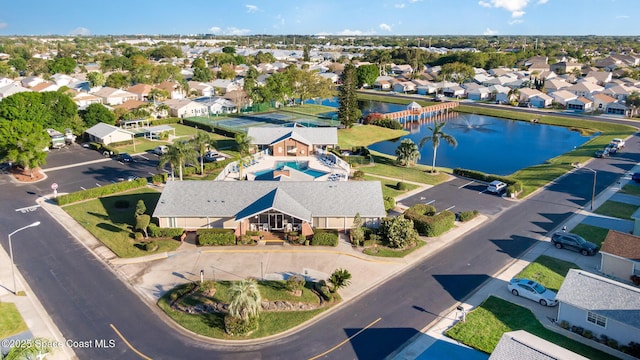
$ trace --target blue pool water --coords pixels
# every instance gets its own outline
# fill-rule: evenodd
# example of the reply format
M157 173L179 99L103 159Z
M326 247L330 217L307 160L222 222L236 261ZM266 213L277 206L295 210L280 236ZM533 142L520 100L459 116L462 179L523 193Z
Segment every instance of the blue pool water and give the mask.
M317 178L328 174L325 172L309 168L308 165L308 161L277 161L272 169L263 170L255 173L256 179L260 180L264 178L269 178L266 176L276 170L280 170L287 167Z

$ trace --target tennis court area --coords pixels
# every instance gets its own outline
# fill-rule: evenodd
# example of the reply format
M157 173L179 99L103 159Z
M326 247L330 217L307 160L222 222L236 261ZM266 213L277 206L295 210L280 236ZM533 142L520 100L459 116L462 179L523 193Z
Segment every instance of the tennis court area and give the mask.
M271 113L251 114L245 114L237 117L217 118L209 118L199 117L189 118L189 120L200 123L206 124L226 130L246 132L248 128L262 126L292 126L296 123L303 126L309 127L338 126L339 122L335 120L321 118L294 113L284 112L269 112Z

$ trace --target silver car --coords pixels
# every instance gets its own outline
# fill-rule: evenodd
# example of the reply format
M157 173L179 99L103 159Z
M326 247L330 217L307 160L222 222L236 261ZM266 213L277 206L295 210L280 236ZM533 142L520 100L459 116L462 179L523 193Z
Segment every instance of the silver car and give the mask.
M559 303L556 299L556 293L546 288L533 280L514 278L510 280L508 287L512 294L517 296L521 296L539 303L544 306L555 306Z

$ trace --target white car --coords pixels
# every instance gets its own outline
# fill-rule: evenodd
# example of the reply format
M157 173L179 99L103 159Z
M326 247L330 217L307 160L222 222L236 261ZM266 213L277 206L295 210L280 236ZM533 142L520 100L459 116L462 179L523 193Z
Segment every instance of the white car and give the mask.
M507 187L507 184L497 180L493 180L487 187L487 191L493 193L499 194L505 191Z
M509 283L508 288L513 295L525 297L526 298L537 302L544 306L555 306L559 303L556 299L556 293L546 288L533 280L513 278Z
M168 149L167 150L167 146L163 145L159 146L158 146L153 149L153 153L157 155L162 155L166 153Z

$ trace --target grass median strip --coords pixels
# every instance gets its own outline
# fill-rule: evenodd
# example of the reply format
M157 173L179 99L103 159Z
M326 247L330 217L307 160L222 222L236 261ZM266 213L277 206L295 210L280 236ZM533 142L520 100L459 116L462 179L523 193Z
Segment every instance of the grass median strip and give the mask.
M594 213L602 215L614 217L627 220L631 220L631 216L639 207L636 205L624 203L609 200L605 202L594 211Z
M23 332L29 329L28 328L21 315L13 303L0 302L0 340Z

